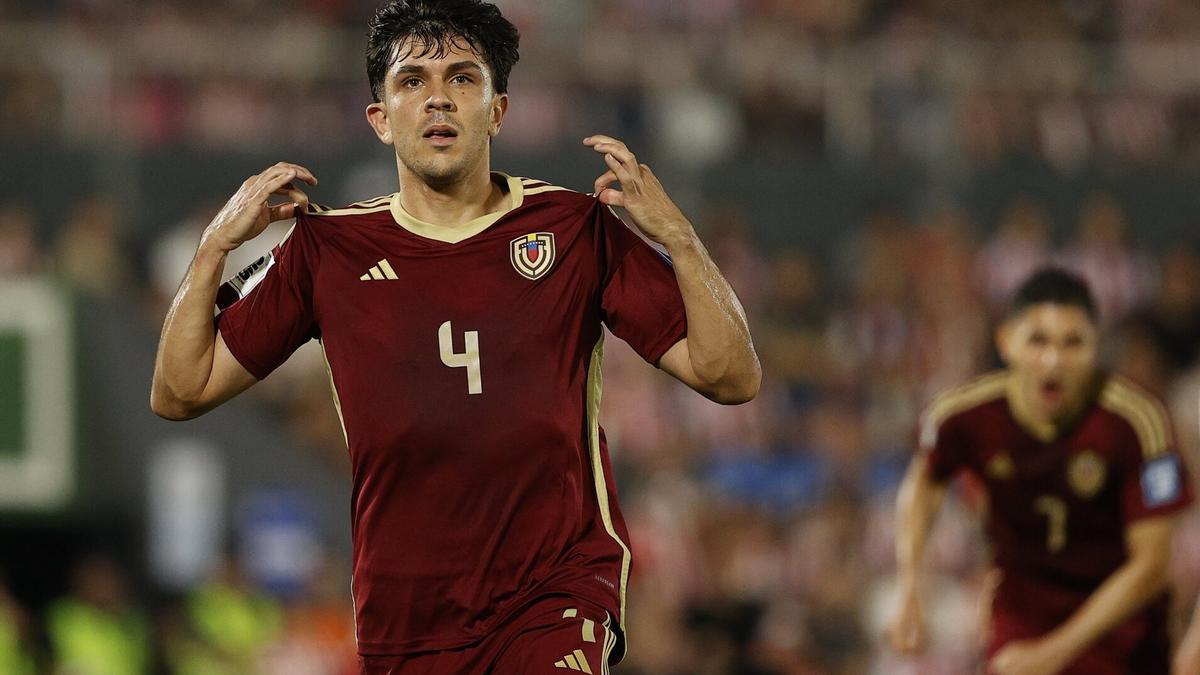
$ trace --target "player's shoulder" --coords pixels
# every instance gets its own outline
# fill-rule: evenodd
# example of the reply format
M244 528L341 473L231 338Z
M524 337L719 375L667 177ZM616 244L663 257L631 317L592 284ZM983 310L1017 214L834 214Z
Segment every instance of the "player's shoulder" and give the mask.
M979 376L959 386L941 392L927 407L923 415L923 426L930 428L937 428L952 418L970 413L1005 399L1010 375L1008 370L997 370Z
M523 196L523 203L527 205L542 204L551 204L565 207L577 212L581 212L594 208L599 203L593 195L582 193L541 179L515 176L512 178L521 184Z
M390 214L395 193L391 193L359 201L343 206L331 207L312 202L308 204L302 212L306 220L322 222L338 225L344 225L364 217L372 217L376 214Z
M1126 378L1115 375L1107 375L1101 385L1096 400L1096 405L1113 419L1131 429L1137 436L1143 455L1149 458L1164 454L1174 446L1169 416L1163 403L1155 396Z

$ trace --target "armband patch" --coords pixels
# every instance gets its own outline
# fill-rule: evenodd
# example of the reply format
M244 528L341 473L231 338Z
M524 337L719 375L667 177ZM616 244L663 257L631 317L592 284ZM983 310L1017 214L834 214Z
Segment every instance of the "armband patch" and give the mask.
M1182 490L1182 478L1178 456L1174 455L1166 455L1145 463L1142 470L1141 483L1144 504L1148 509L1164 505L1176 500L1180 497Z

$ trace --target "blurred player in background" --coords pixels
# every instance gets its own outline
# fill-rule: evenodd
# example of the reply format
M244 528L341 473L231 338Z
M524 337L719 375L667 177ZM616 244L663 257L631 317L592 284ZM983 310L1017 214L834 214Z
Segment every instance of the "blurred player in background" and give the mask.
M317 184L311 170L282 162L246 180L208 227L163 326L152 389L152 408L165 418L184 419L203 414L264 378L310 338L322 341L353 465L352 521L357 637L363 673L602 673L623 654L625 595L631 559L598 415L603 326L628 342L641 356L716 402L743 403L758 391L760 372L742 307L685 218L650 170L617 139L596 135L584 141L607 165L590 195L490 171L490 141L499 132L508 107L507 76L517 57L518 32L493 5L474 0L399 0L380 9L371 23L367 55L373 99L366 116L381 142L395 149L399 192L332 210L310 203L295 181ZM296 225L280 247L222 287L231 305L212 321L226 255L276 220L294 218ZM617 219L611 206L624 207L641 233L666 249L668 260ZM269 205L272 194L289 202Z
M986 496L986 527L998 579L990 610L987 650L988 672L1006 675L1168 673L1167 570L1176 515L1191 502L1189 483L1163 406L1136 387L1096 369L1098 334L1095 305L1085 282L1059 269L1042 269L1020 286L996 340L1007 368L938 397L922 418L920 448L899 491L897 549L901 602L889 636L894 647L907 654L921 649L926 639L921 602L921 557L948 481L962 471L978 482Z

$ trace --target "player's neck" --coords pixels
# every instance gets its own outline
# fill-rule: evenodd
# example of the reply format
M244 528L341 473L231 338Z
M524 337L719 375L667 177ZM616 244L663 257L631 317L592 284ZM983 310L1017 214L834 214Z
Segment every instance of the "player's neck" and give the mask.
M403 165L399 164L400 203L405 212L415 219L443 227L454 227L462 225L482 216L507 208L508 196L492 179L485 161L465 179L445 186L431 186Z

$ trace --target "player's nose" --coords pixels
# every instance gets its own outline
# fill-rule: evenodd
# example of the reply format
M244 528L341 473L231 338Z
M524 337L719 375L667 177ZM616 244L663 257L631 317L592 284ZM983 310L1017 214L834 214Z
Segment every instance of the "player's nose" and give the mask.
M432 111L439 110L448 111L452 111L456 108L453 100L447 95L445 89L435 83L430 90L430 94L425 103L425 111Z
M1042 351L1039 360L1041 365L1047 369L1052 369L1057 367L1061 361L1061 351L1055 347L1048 347Z

